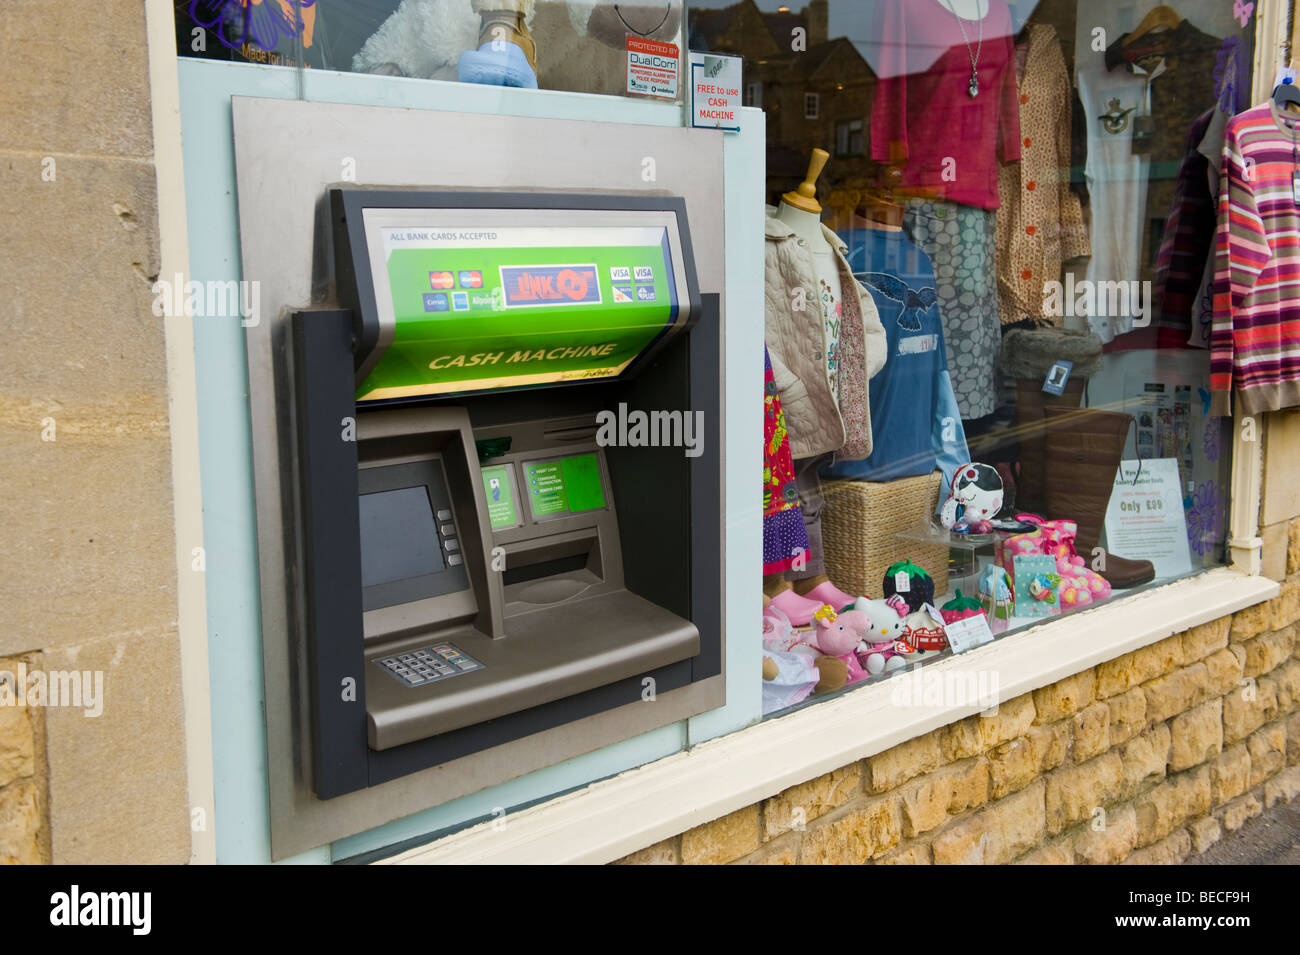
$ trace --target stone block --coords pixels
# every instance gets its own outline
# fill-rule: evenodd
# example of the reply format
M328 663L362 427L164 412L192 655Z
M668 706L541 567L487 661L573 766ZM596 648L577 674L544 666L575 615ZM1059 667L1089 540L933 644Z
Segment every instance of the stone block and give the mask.
M1142 685L1146 698L1146 714L1149 722L1162 722L1189 709L1197 695L1206 684L1207 672L1204 662L1180 669Z
M1300 793L1300 767L1293 767L1280 773L1265 783L1264 788L1264 799L1266 807L1271 808L1280 803L1290 804Z
M1234 642L1240 642L1251 638L1270 629L1271 610L1268 600L1238 611L1232 615L1232 621L1229 633L1229 641Z
M1087 825L1081 827L1074 840L1074 852L1077 863L1096 865L1113 865L1121 862L1135 849L1137 838L1136 812L1130 804L1117 808L1113 811L1096 817Z
M1263 806L1259 799L1252 793L1246 793L1215 811L1215 815L1225 832L1234 832L1241 828L1246 822L1261 815L1263 811Z
M1084 762L1105 751L1110 747L1109 731L1110 721L1110 708L1106 702L1098 702L1078 712L1072 719L1072 757L1077 762Z
M759 845L759 814L757 805L751 805L686 831L681 837L681 858L685 865L710 865L723 864L740 858L754 851Z
M1222 828L1219 822L1211 815L1190 821L1187 830L1192 841L1192 848L1198 854L1202 853L1211 846L1218 842L1222 834Z
M931 844L935 864L1003 864L1011 861L1037 844L1045 833L1044 802L1045 783L1041 780L1020 791L989 805L979 812L951 825L938 834Z
M840 864L861 865L872 859L878 858L900 844L901 826L898 800L893 797L886 797L837 818L829 818L821 821L804 834L799 860L801 864Z
M1210 767L1204 765L1192 770L1177 774L1138 797L1135 804L1138 824L1138 847L1144 847L1160 841L1191 819L1209 812L1211 801Z
M866 760L866 771L867 787L871 793L880 794L897 787L920 774L933 771L944 763L939 743L941 730L937 730L909 740Z
M891 852L877 860L876 864L883 865L932 865L930 845L917 843L907 846Z
M1180 666L1183 661L1182 635L1178 634L1101 664L1097 668L1096 695L1098 699L1108 699L1131 688L1168 673Z
M1169 765L1169 772L1177 772L1202 763L1216 756L1223 750L1222 699L1214 699L1174 717L1170 723L1172 746Z
M765 801L763 805L763 841L766 842L798 826L802 826L844 804L862 789L862 763L855 763L792 787Z
M1227 646L1229 630L1231 626L1231 616L1225 616L1190 629L1182 634L1184 660L1188 663L1195 662Z
M1277 707L1278 715L1282 716L1300 710L1300 660L1292 658L1272 671L1269 675L1271 679L1275 681L1277 692Z
M1074 851L1072 841L1068 838L1062 838L1048 843L1030 852L1016 860L1015 865L1075 865Z
M1262 634L1242 644L1246 651L1246 657L1243 667L1243 675L1249 677L1257 677L1268 673L1290 657L1295 643L1295 626L1289 626L1283 629Z
M1116 746L1132 738L1143 731L1147 723L1146 714L1146 698L1142 687L1135 687L1106 701L1110 716L1109 740L1112 746Z
M1247 738L1247 748L1250 755L1250 788L1256 787L1282 770L1286 763L1286 738L1284 724L1277 722L1265 726Z
M622 865L677 865L681 863L681 855L680 850L681 836L674 836L632 853L618 860L613 864Z
M1279 595L1268 602L1270 611L1269 624L1269 629L1274 631L1286 628L1300 619L1300 577L1281 581Z
M1289 766L1300 765L1300 713L1290 715L1286 722L1287 732L1287 762Z
M48 671L77 671L103 674L102 715L88 718L81 708L48 708L45 713L52 850L54 864L181 864L189 861L191 838L178 636L173 629L159 634L141 634L96 641L44 653L42 663Z
M1211 800L1213 806L1218 807L1246 791L1250 783L1250 758L1245 743L1237 743L1222 752L1211 765Z
M1163 723L1156 726L1125 744L1119 750L1122 766L1120 793L1121 798L1129 799L1165 779L1172 743L1171 729Z
M900 793L903 834L911 838L937 828L946 821L950 813L958 813L984 804L988 796L989 782L989 768L987 760L981 757L944 767L907 785Z
M1095 810L1114 801L1120 793L1123 767L1119 753L1111 751L1085 763L1065 765L1055 770L1046 778L1045 803L1047 831L1051 834L1058 833L1081 821L1091 818Z
M1202 699L1220 697L1240 688L1242 677L1242 659L1230 649L1225 648L1211 654L1205 658L1206 678Z
M0 865L19 864L39 864L43 862L40 845L40 836L42 825L37 786L34 780L26 779L0 789Z
M1192 839L1187 829L1177 829L1163 840L1133 852L1123 863L1127 865L1179 865L1189 857L1192 851Z
M955 761L982 754L1000 744L1024 735L1033 723L1035 713L1031 694L1024 694L1019 697L999 704L995 715L975 715L943 728L939 744L945 761Z
M35 771L35 752L34 729L31 715L27 708L14 705L0 705L0 788L18 779L31 776ZM18 673L17 662L10 664L6 661L0 661L0 671ZM8 688L0 686L0 695L9 692Z
M1096 677L1094 670L1089 669L1033 691L1032 695L1035 711L1034 724L1053 723L1066 718L1085 708L1094 701Z
M1245 684L1223 696L1224 742L1228 744L1241 740L1274 718L1277 710L1276 683L1268 677L1248 678Z
M150 104L148 49L144 5L135 3L49 4L34 0L11 0L6 5L7 29L0 39L0 113L6 117L6 143L12 147L39 152L95 153L144 158L152 155L152 118ZM94 95L75 96L68 90L92 90ZM67 46L73 37L78 45L73 56ZM60 160L58 182L65 177Z

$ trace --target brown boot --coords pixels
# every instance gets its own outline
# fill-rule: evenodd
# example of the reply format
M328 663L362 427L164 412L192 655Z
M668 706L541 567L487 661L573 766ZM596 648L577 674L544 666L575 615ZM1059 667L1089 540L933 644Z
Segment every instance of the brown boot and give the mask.
M534 7L534 0L472 0L472 10L481 16L479 47L494 40L512 43L521 48L534 72L537 72L536 47L525 19Z
M1076 545L1078 552L1091 568L1093 550L1099 541L1116 475L1133 418L1130 414L1092 409L1070 409L1047 407L1045 411L1045 501L1049 519L1072 519L1078 526ZM1156 576L1153 564L1145 560L1129 560L1109 552L1104 555L1104 567L1096 571L1117 589L1125 589L1149 582Z
M1016 480L1015 506L1017 510L1045 514L1045 410L1048 406L1078 409L1082 400L1084 381L1072 376L1060 397L1041 391L1041 380L1017 379L1017 436L1019 447L1020 473Z

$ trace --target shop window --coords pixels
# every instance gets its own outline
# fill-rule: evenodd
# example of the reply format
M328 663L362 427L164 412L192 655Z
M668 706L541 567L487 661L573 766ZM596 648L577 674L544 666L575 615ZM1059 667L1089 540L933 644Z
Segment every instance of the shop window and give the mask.
M753 82L745 84L743 105L749 107L761 108L763 105L763 83Z
M1290 299L1275 260L1257 262L1246 249L1286 223L1270 213L1259 236L1230 231L1217 196L1229 181L1241 196L1276 149L1289 178L1293 122L1250 100L1256 28L1252 7L1181 2L1143 9L1058 0L820 0L770 14L750 3L702 0L691 5L692 46L743 55L752 75L768 80L767 261L786 264L768 273L764 532L764 709L769 712L884 678L923 662L1224 563L1233 407L1252 412L1300 404L1300 368L1239 345L1278 326L1276 299ZM1253 297L1215 296L1215 235L1264 284ZM794 83L805 80L836 95L834 140L816 123L780 123L781 84L802 95L805 120L820 117L819 96ZM803 308L793 307L792 275L817 296ZM818 354L792 344L808 340L807 321L826 346ZM1225 140L1255 155L1223 165Z
M683 52L683 0L634 0L630 3L589 3L552 0L174 0L178 55L295 67L508 86L634 96L668 102L680 102Z

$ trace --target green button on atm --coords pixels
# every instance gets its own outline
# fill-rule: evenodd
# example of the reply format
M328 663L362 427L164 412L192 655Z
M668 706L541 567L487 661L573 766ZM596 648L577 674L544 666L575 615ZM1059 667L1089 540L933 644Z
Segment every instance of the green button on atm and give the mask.
M719 334L716 297L698 293L684 205L675 197L436 192L336 187L328 195L337 307L302 309L291 321L301 534L301 642L308 657L314 790L327 799L713 677L721 668ZM704 440L692 450L670 440L619 445L601 428L603 418L621 408L640 408L665 422L699 421ZM357 674L361 699L339 702L337 686Z

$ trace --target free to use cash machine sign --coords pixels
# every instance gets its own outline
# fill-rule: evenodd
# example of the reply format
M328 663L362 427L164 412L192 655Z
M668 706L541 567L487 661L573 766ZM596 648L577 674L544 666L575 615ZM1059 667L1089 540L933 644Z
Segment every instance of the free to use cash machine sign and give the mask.
M608 378L619 375L672 324L678 313L678 295L666 229L655 227L520 227L446 230L397 226L380 229L387 276L374 276L381 312L389 298L395 325L392 343L357 392L357 400L377 400Z

